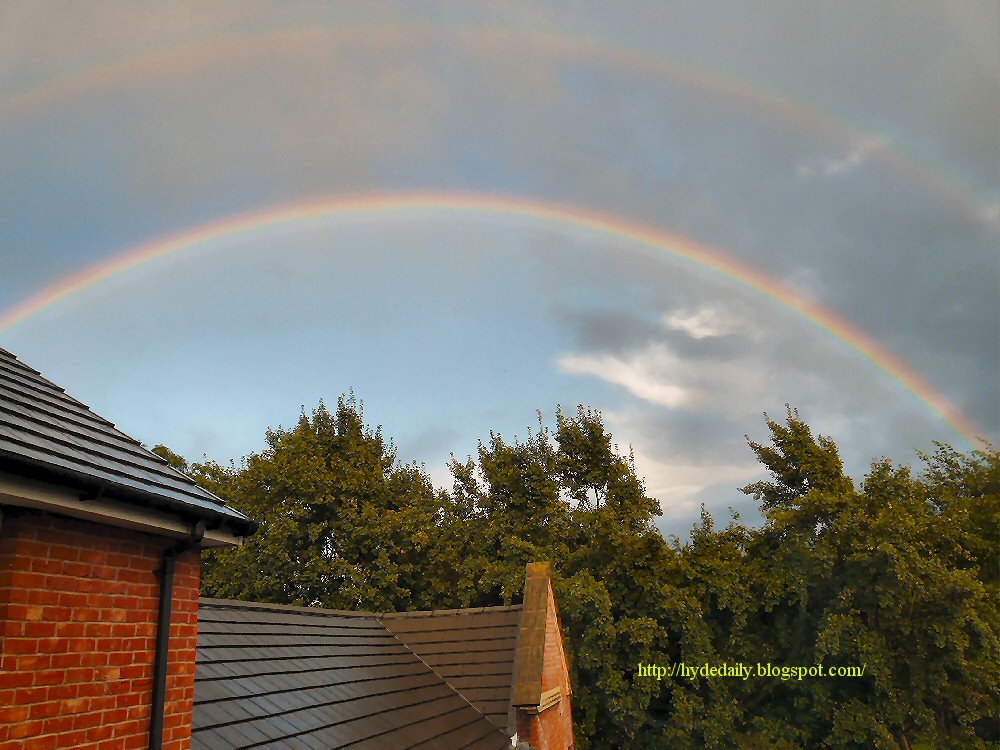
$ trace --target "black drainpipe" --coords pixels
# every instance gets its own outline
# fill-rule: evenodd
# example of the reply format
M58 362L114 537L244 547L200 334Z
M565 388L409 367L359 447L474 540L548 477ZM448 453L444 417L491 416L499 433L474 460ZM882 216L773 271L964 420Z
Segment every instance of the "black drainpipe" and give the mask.
M161 568L157 572L160 581L158 610L149 737L149 750L161 750L165 703L166 681L168 666L169 640L174 573L176 556L200 544L204 536L206 525L202 519L193 527L189 538L185 539L164 551Z

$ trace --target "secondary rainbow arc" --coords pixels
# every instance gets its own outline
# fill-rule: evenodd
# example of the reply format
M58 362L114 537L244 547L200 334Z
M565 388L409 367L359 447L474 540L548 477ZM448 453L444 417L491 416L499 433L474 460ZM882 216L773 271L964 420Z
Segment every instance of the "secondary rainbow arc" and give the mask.
M562 230L582 231L637 247L677 257L741 285L799 315L893 380L971 445L982 433L975 424L918 374L865 333L815 301L721 251L676 234L637 221L569 205L505 195L439 192L382 193L345 195L272 206L210 222L170 236L149 241L62 279L0 314L0 334L8 332L81 293L140 266L177 253L209 248L214 242L229 239L247 239L260 232L289 227L316 220L408 217L424 219L458 214L483 219L506 218Z
M482 46L512 38L567 59L600 60L614 67L656 75L737 100L807 132L836 140L841 147L866 150L868 157L886 165L907 181L934 195L993 232L1000 232L1000 210L993 195L985 198L955 176L896 144L892 138L825 111L815 104L785 94L734 73L592 37L535 28L514 28L443 21L411 20L250 28L222 35L208 35L180 45L164 47L63 71L0 94L0 120L37 103L61 101L97 86L146 83L154 75L195 74L200 67L251 59L264 51L299 50L312 39L335 37L355 38L360 34L393 33L409 40L418 35L444 32L469 35Z

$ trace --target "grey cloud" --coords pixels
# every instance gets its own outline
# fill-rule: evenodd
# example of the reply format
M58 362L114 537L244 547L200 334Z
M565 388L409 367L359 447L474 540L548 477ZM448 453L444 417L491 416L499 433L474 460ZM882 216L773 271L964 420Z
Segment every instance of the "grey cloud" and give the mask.
M623 353L641 347L658 338L663 334L662 328L658 322L642 315L619 309L596 308L570 309L561 306L555 311L564 326L568 328L577 349L587 352Z
M662 319L670 314L669 309L652 319L649 311L638 312L624 309L611 309L600 306L574 309L559 306L554 311L573 338L576 350L588 353L621 354L633 353L654 344L663 344L671 351L687 360L727 360L750 353L753 344L745 334L726 333L698 338L685 331L673 329L666 325ZM673 310L680 313L688 310L688 306L680 306Z

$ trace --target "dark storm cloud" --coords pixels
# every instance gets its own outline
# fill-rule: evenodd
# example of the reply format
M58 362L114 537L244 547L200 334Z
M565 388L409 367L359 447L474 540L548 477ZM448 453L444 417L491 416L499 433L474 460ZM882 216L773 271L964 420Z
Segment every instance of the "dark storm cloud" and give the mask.
M661 344L684 359L697 360L730 360L739 355L746 355L753 345L745 336L727 332L696 336L685 330L676 327L684 324L687 306L661 312L655 319L647 313L599 307L574 309L559 307L554 311L573 340L577 351L623 355L642 350L652 344Z
M645 345L661 337L663 333L662 327L658 321L620 309L592 308L571 310L564 307L556 309L556 313L573 338L575 346L578 350L617 353L623 353Z

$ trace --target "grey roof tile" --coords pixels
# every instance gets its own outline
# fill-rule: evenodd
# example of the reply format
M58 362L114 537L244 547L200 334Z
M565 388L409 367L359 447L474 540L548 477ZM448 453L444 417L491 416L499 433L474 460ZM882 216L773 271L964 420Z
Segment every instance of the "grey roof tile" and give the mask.
M509 745L509 738L411 650L372 613L347 613L202 599L200 609L192 739L194 750L211 747L211 738L225 737L225 748L274 747L315 748L362 747L403 748L418 744L425 748L455 750L455 741L469 739L468 750L492 750ZM491 708L500 699L490 693Z
M70 396L0 347L0 468L17 473L40 473L78 487L104 488L107 495L129 502L158 505L190 516L228 522L241 536L253 532L256 524L171 466L163 459L142 447L139 442L116 429L113 423L96 415L85 405Z
M192 732L190 750L235 750L239 745L235 743L239 741L235 733L221 733L214 730L203 730L205 731Z
M521 608L516 606L495 609L461 610L383 616L382 621L393 634L494 723L499 728L512 732L514 728L508 725L515 653Z

